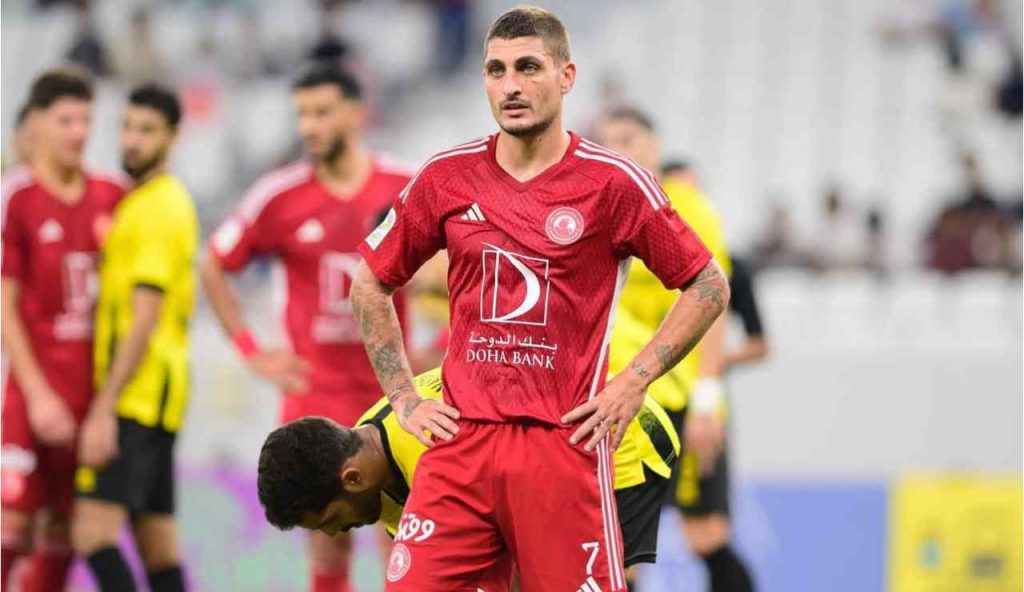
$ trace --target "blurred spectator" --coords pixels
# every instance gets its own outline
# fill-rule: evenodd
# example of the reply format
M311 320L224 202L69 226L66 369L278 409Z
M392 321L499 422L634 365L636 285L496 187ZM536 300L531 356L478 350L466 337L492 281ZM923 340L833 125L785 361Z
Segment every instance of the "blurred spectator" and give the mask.
M153 34L150 8L146 6L139 6L131 14L128 30L124 36L118 36L118 43L114 53L114 62L117 75L123 78L126 83L133 85L147 81L159 81L165 78L164 60L156 46Z
M347 2L336 0L320 0L320 7L320 30L318 40L308 53L311 60L318 61L333 61L340 63L351 55L351 46L335 30L334 20L340 9Z
M1019 51L1014 48L1014 35L1006 28L996 0L944 0L934 4L920 0L904 0L882 23L883 38L890 42L903 42L923 34L937 40L943 53L949 74L945 90L940 102L958 139L968 133L970 116L999 109L1002 113L1020 111L1020 66Z
M930 229L927 239L927 266L948 273L953 273L974 268L1015 268L1013 249L1015 226L1019 224L1019 219L1012 208L1000 208L981 180L976 159L972 154L965 154L960 158L964 177L964 187L960 194L954 197L940 213Z
M758 268L786 266L808 266L810 262L804 251L800 248L795 231L792 224L792 218L790 208L785 202L778 198L769 197L765 224L760 232L760 236L755 243L755 250L750 260Z
M883 211L880 206L876 205L868 210L865 218L866 232L865 258L864 263L867 268L882 275L886 270L887 264L887 238Z
M1020 119L1022 112L1022 102L1024 102L1024 76L1022 76L1022 59L1018 50L1009 50L1009 62L1006 67L1004 76L997 89L995 100L998 110L1006 117L1012 119Z
M109 74L110 70L105 46L95 27L92 17L90 1L81 0L75 4L76 12L77 29L73 41L65 56L69 62L82 66L95 76L105 76Z
M816 266L823 269L834 268L863 267L867 260L864 238L866 234L863 220L856 216L837 185L832 183L827 189L823 197L823 208L821 224L817 231L813 254Z
M456 73L461 67L466 56L468 45L469 29L471 21L470 0L433 0L437 10L438 24L438 54L440 73L446 75Z

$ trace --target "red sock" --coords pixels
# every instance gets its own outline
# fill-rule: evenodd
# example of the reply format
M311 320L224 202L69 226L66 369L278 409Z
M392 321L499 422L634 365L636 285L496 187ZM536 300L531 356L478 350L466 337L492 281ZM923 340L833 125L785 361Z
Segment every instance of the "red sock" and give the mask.
M30 557L30 566L22 583L21 592L63 592L72 560L71 547L67 542L51 541L39 546Z
M349 581L349 572L347 567L343 569L319 570L313 574L312 581L312 592L352 592Z

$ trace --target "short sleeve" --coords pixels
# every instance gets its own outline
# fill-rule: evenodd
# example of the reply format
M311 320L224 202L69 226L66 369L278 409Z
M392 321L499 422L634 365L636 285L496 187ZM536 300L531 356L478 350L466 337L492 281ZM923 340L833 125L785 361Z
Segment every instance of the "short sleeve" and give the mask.
M134 221L127 221L133 225L135 252L132 257L131 274L131 282L133 286L148 286L167 291L175 279L175 274L178 268L178 257L181 247L179 216L166 205Z
M642 177L637 180L631 180L622 183L622 191L616 203L617 209L612 219L616 225L613 232L614 247L620 257L633 256L642 260L650 271L669 289L680 288L699 273L712 259L712 254L689 225L685 223L671 207L667 198L651 177Z
M384 219L357 248L377 278L386 285L397 288L403 286L428 259L445 247L441 222L436 212L437 196L429 168L418 174L401 193Z
M20 200L15 196L11 196L4 210L2 236L2 269L0 273L3 277L15 279L21 281L24 277L24 272L27 267L28 247L27 240L28 236L25 230L25 223L20 205Z
M240 270L255 256L270 254L275 246L267 213L269 203L275 195L270 194L261 180L247 191L239 205L221 224L210 237L208 247L211 254L217 258L223 268L232 271Z

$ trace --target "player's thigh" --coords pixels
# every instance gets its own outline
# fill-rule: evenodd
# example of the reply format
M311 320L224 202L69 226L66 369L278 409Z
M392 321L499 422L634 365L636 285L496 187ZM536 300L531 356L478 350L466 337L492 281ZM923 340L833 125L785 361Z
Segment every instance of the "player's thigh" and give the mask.
M76 553L82 556L87 556L105 547L117 545L120 534L128 519L128 512L122 505L97 499L77 498L74 504L71 519L71 540Z
M319 531L310 531L309 538L310 561L317 568L324 569L343 568L348 565L352 546L350 533L341 532L337 536L331 537Z
M156 571L180 565L178 526L174 516L170 514L155 514L148 513L136 515L132 521L132 528L138 550L144 566L147 571Z
M465 590L472 592L507 588L510 568L507 549L491 516L493 508L493 488L489 479L492 457L485 446L489 429L463 423L458 436L451 442L440 443L425 453L419 463L410 496L406 503L388 560L386 575L386 591L391 592L425 592Z
M570 430L526 429L519 442L501 455L510 470L502 488L508 502L499 508L499 520L518 567L523 591L595 589L613 591L625 589L622 540L614 495L610 452L605 441L595 452L586 453L581 446L569 446Z

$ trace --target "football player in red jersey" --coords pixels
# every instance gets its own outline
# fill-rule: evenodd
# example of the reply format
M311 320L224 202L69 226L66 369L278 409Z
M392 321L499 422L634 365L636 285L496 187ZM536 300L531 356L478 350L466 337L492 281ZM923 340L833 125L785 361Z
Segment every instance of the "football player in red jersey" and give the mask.
M519 568L523 590L624 590L622 539L617 523L610 456L643 401L644 388L688 353L728 303L728 283L706 247L672 209L651 173L633 162L563 129L562 98L573 88L576 72L564 26L553 14L536 7L516 7L499 16L488 31L483 68L484 86L500 132L444 151L427 161L396 201L390 213L359 247L364 259L352 290L352 302L373 366L402 426L430 447L422 456L402 519L411 524L435 523L429 533L410 528L396 537L386 575L388 592L486 589L505 581L511 560ZM448 251L451 324L449 345L443 368L444 402L423 400L417 395L390 293L405 284L422 263L443 247ZM669 289L680 290L679 299L650 343L623 372L604 384L608 339L622 282L633 256L641 258Z
M39 76L31 87L28 112L33 119L31 161L6 173L3 180L2 338L11 369L4 388L0 458L2 485L2 589L9 589L12 567L22 557L32 552L21 590L62 590L72 555L68 539L68 517L73 497L76 433L93 397L92 348L97 256L101 230L124 191L123 182L84 171L82 160L91 122L92 87L88 77L74 69L55 69ZM46 510L39 540L32 541L33 520L38 512Z
M408 173L383 156L369 152L361 143L360 130L366 117L358 81L338 66L324 62L313 65L295 81L293 98L298 115L298 131L304 143L306 158L268 174L255 183L232 215L215 231L200 269L204 290L225 330L252 371L272 381L282 390L281 423L311 415L326 416L349 427L379 398L379 388L363 345L349 301L350 288L361 258L355 249L364 236L372 229L410 178ZM287 302L284 319L291 348L279 350L262 349L245 325L240 300L228 280L228 274L242 269L252 257L273 256L283 262L287 280ZM315 532L311 536L312 591L321 592L348 590L349 536L330 538ZM404 299L396 297L396 307L404 311Z

